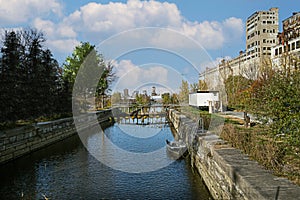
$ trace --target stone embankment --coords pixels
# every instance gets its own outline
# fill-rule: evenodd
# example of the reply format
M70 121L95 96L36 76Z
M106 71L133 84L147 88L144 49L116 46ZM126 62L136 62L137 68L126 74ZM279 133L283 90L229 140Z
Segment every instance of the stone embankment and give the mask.
M101 112L91 113L87 114L81 117L77 117L73 119L73 117L48 122L44 122L4 131L0 131L0 164L2 164L19 157L42 148L49 145L62 140L77 133L78 129L82 130L92 126L109 120L112 115L111 110L99 111ZM75 120L81 122L76 124L76 128L74 121Z
M172 109L168 111L169 120L170 119L178 133L178 137L188 143L192 166L197 169L197 170L203 179L211 194L216 199L262 199L277 199L292 200L300 198L300 187L294 184L285 178L273 176L271 172L266 170L255 161L251 160L239 150L231 147L217 135L209 132L204 132L204 133L197 131L197 123L183 115L177 111Z

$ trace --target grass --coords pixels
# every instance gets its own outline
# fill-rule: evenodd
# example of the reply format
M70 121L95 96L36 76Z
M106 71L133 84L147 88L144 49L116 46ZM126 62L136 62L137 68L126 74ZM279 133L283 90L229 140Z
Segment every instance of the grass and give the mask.
M220 137L228 142L233 147L241 150L252 159L258 162L267 169L272 171L275 175L287 178L296 184L300 186L300 147L295 146L291 146L289 142L281 138L274 138L268 126L258 124L250 128L244 128L244 120L226 116L224 125ZM195 108L186 106L188 107L180 107L179 111L191 118L203 117L205 129L209 127L211 119L221 117L216 114L210 114L206 111L201 111Z
M235 148L242 150L246 154L252 159L257 161L267 169L271 170L275 175L285 177L300 186L300 159L299 148L295 147L291 147L286 141L282 140L277 140L273 138L269 128L265 125L258 125L250 128L246 128L242 126L239 122L234 119L230 119L225 120L225 124L222 132L220 136L223 139L227 141Z

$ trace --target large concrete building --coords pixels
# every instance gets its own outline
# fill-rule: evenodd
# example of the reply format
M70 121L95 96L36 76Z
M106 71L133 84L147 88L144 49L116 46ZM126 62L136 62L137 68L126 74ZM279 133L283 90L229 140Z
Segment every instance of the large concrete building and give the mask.
M271 53L274 66L279 68L280 69L286 67L293 68L297 67L298 64L299 66L300 54L300 12L294 12L293 15L286 19L282 21L283 26L282 33L278 33L278 41L276 45L272 47L272 51Z
M246 25L246 55L245 59L248 60L259 58L258 60L260 61L264 59L269 59L271 55L271 47L277 43L278 27L279 27L278 22L278 8L272 8L267 11L262 11L256 12L250 16L247 20Z
M278 27L279 27L278 20L278 8L272 8L266 11L258 11L254 13L247 18L246 25L246 46L245 51L240 51L238 57L228 60L222 60L216 67L212 68L206 68L206 70L200 74L200 79L205 80L209 86L209 90L210 89L216 90L222 81L223 82L229 75L241 75L247 78L251 79L255 79L258 77L261 64L265 62L271 58L271 47L277 43Z

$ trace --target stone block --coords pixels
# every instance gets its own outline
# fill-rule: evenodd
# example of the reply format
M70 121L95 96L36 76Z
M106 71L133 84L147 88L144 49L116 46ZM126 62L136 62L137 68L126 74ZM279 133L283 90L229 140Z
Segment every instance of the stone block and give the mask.
M24 139L24 134L22 133L18 135L17 136L17 141L20 141Z
M300 195L300 187L295 185L290 181L284 178L279 178L273 175L267 170L263 169L256 161L251 160L239 150L232 148L217 136L211 133L196 136L194 151L191 154L191 163L197 170L202 177L214 199L276 199L277 194L279 199L287 200L292 199L299 199ZM183 137L184 141L189 141L188 138L192 130L193 122L184 117L176 111L171 109L168 113L169 117L175 128L181 126L186 126L183 130L186 133L178 133Z
M12 143L16 141L17 137L16 136L12 136L9 138L9 142Z
M16 158L26 154L30 152L30 148L28 147L24 147L26 148L20 149L14 152L14 158Z

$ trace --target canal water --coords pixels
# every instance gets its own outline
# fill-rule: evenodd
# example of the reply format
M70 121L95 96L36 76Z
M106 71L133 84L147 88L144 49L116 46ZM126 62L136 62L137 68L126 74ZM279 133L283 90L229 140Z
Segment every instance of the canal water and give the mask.
M1 175L0 188L0 199L45 199L45 197L52 199L151 199L210 199L211 197L208 191L197 172L192 170L188 158L172 161L169 165L154 171L139 173L130 173L113 169L104 164L89 153L88 149L97 142L97 135L105 134L113 143L129 151L143 152L152 151L153 149L165 148L165 139L173 140L173 136L172 131L168 124L160 123L143 125L141 124L128 123L124 120L104 129L104 133L92 134L87 137L88 145L84 145L78 135L73 136L63 141L47 147L43 149L4 165L0 166ZM148 132L156 133L149 138L135 137L134 134L144 134ZM117 159L117 155L111 153L107 155ZM123 165L127 164L124 160ZM129 132L134 135L128 135Z

